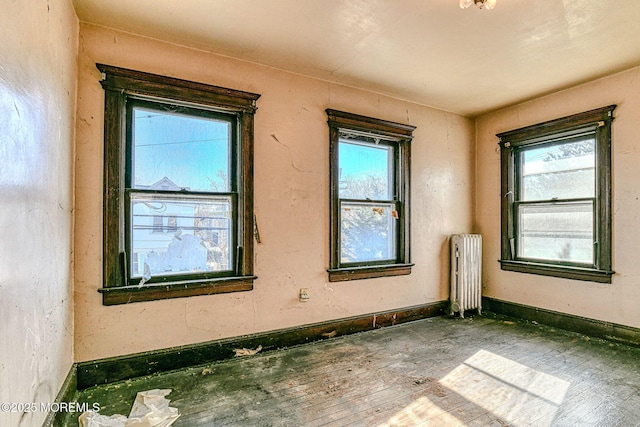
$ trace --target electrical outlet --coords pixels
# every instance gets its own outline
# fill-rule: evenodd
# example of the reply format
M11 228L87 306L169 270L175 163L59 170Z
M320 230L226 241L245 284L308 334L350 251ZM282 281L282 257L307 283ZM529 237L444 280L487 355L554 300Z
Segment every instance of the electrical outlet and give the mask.
M301 302L305 302L309 300L310 296L308 290L308 288L301 288L300 291L299 298Z

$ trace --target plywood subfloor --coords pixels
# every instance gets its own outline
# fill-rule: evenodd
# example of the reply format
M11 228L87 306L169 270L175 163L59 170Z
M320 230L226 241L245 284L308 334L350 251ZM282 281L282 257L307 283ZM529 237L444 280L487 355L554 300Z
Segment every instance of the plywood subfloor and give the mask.
M463 319L442 317L424 320L301 346L88 389L78 394L78 402L100 403L102 414L127 414L137 392L157 388L169 388L171 402L182 414L174 426L511 426L640 426L640 349L537 325L489 315ZM78 425L75 416L68 420L69 425Z

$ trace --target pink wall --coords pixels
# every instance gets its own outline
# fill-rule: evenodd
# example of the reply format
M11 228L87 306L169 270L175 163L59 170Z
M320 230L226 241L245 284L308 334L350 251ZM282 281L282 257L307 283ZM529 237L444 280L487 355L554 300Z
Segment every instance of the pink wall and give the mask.
M82 25L80 33L76 187L76 360L82 361L217 339L439 301L448 298L448 235L471 231L473 204L473 122L463 117L387 97L205 52L93 26ZM97 62L262 94L255 119L255 210L259 223L262 243L255 246L255 268L258 279L252 292L185 298L106 307L101 304L102 232L102 168L103 96ZM332 283L327 280L329 223L328 134L326 107L417 126L412 146L412 259L415 265L411 276ZM298 302L301 287L309 288L310 302Z
M76 64L78 22L70 1L33 0L28 2L3 2L0 17L0 200L0 330L0 402L25 402L46 403L53 402L73 362L73 300L72 261L73 157L77 71ZM42 412L21 413L0 411L0 426L41 425L47 413Z
M640 309L638 311L640 264L637 259L640 222L640 146L638 141L640 108L640 67L480 117L477 121L476 216L475 230L484 235L484 292L488 296L504 300L571 314L640 328ZM613 196L613 268L616 273L611 284L601 284L501 271L498 261L500 254L500 167L497 133L506 131L617 103L612 130Z

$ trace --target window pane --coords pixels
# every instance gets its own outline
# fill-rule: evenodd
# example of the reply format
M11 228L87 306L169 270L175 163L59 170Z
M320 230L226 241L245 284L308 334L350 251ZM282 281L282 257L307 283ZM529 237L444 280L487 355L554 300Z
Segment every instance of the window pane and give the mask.
M131 278L158 275L187 274L197 272L206 272L227 271L232 269L232 249L234 245L232 238L232 202L230 197L187 198L167 197L156 197L149 195L131 194L131 205ZM160 226L156 218L162 218L164 227Z
M340 141L339 146L339 198L349 199L391 200L393 196L393 151L391 147L384 145L376 145L368 143L357 143Z
M341 209L341 262L345 263L386 260L395 260L396 256L396 225L397 213L393 204L369 204L343 203Z
M177 191L183 189L198 191L229 192L231 123L227 121L166 112L146 108L134 107L133 112L132 138L133 154L132 188Z
M525 201L534 200L549 200L554 198L561 199L595 197L595 140L593 135L579 140L567 143L550 145L527 150L522 152L522 193L521 200Z
M519 222L519 237L518 256L522 258L593 264L593 244L594 240L593 227L593 202L581 202L579 203L564 203L525 205L520 205L518 210Z

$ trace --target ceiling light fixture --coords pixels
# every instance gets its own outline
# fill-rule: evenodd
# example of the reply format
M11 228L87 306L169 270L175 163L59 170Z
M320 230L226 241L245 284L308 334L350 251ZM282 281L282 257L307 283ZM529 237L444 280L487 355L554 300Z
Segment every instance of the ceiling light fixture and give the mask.
M461 9L465 9L469 7L473 4L477 6L481 9L485 9L490 10L494 8L497 0L460 0L459 4Z

